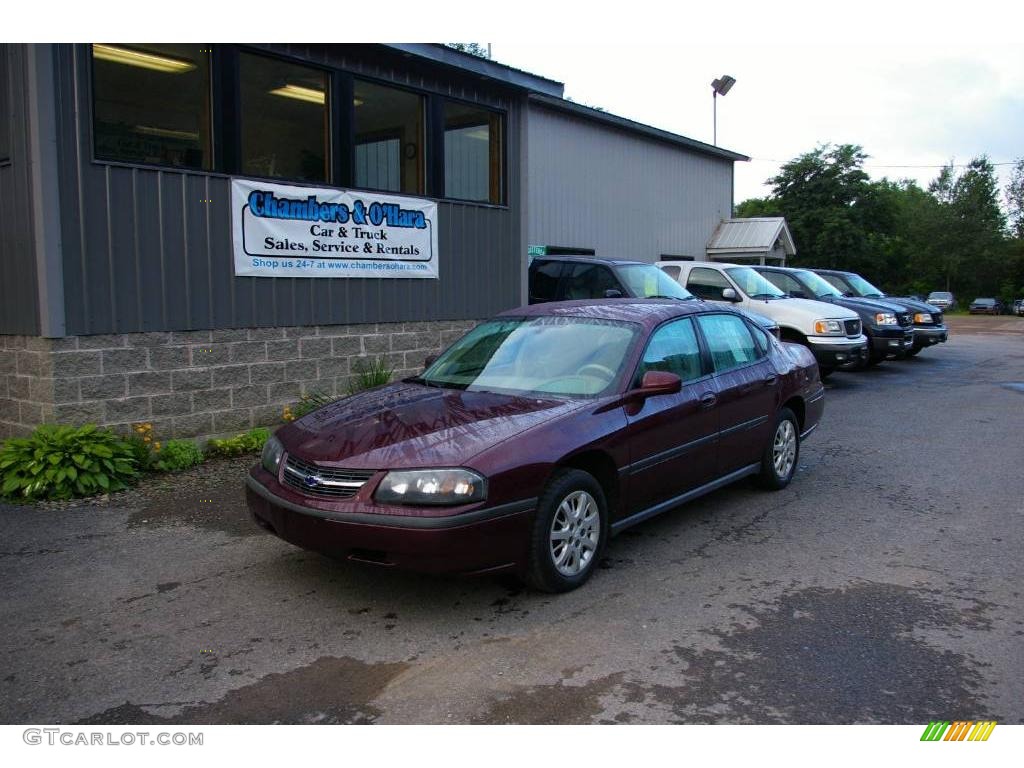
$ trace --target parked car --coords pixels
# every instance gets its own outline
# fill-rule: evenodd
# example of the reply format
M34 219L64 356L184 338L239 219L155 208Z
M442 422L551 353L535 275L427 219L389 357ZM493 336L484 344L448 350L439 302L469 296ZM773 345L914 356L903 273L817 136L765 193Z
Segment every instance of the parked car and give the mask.
M944 311L948 311L954 309L956 305L955 298L951 292L945 291L934 291L929 294L925 302L930 304Z
M1014 314L1020 316L1024 316L1024 299L1019 299L1014 302L1013 310Z
M549 303L514 309L481 324L448 348L420 375L344 398L279 429L246 479L248 505L259 526L298 546L353 560L438 572L489 573L510 570L540 590L562 591L578 587L592 574L610 535L743 477L756 476L770 490L785 487L795 475L801 441L819 424L825 396L814 359L805 349L775 340L743 316L726 308L698 301L626 300Z
M1004 305L998 300L994 298L976 298L969 306L969 314L981 314L998 315L1003 313L1004 309Z
M897 325L905 328L909 319L913 332L913 343L911 347L902 349L903 354L909 357L918 354L923 348L948 341L948 329L944 323L943 313L931 304L914 300L910 298L889 296L873 285L858 274L839 270L817 269L812 270L831 283L845 296L881 300L902 307L907 316L896 314Z
M868 346L857 314L845 308L812 300L789 298L780 290L749 266L711 262L658 262L657 267L670 271L678 281L699 298L755 311L770 317L779 324L783 340L804 345L814 354L823 378L840 367L860 367L868 360Z
M810 270L768 266L759 266L754 269L791 297L811 299L830 303L850 309L858 314L869 346L869 365L874 365L888 358L895 357L913 347L914 339L913 327L903 307L881 300L852 297L844 297L832 284Z
M693 300L695 296L652 263L626 260L607 260L583 256L560 256L556 257L538 257L531 262L528 273L528 295L530 304L554 301L611 298L673 298L681 300ZM780 327L773 319L754 311L740 310L777 338L781 338Z

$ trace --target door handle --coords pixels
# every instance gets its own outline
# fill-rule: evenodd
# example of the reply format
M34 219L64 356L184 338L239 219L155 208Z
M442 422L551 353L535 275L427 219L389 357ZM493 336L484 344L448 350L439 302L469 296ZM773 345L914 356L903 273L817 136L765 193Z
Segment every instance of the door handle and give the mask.
M705 408L709 408L713 406L717 401L717 395L712 392L705 392L700 398L701 405Z
M777 380L777 375L772 374L764 378L764 384L767 386L774 386Z

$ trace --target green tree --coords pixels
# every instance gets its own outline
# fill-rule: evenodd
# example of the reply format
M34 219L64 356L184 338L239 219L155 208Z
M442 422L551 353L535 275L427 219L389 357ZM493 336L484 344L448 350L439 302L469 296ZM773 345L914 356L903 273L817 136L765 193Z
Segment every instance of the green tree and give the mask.
M1006 219L998 203L999 190L994 168L986 156L971 159L963 172L957 175L951 166L946 166L928 188L940 205L940 220L934 235L938 261L941 266L946 289L976 294L996 295L1006 276L1007 263L1004 239Z
M893 233L896 217L894 197L889 191L872 183L862 166L867 157L860 146L848 144L838 145L825 144L784 164L777 175L768 180L773 189L773 199L780 213L786 217L797 247L793 264L846 269L874 275L877 271L879 249Z
M1012 236L1018 239L1024 239L1024 157L1018 159L1011 173L1010 180L1005 191L1005 195L1010 231Z
M446 43L447 47L482 58L489 59L490 55L487 46L479 43Z

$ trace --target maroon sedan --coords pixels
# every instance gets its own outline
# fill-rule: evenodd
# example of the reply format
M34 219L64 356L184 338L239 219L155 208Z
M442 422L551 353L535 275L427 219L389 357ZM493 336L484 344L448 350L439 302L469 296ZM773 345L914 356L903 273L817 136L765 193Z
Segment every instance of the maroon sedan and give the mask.
M754 475L769 489L785 488L795 473L801 439L814 430L822 414L824 393L813 357L802 347L779 342L738 312L701 302L651 299L549 303L513 310L477 326L428 366L422 375L342 399L278 430L247 479L247 500L258 524L293 544L349 559L437 572L486 573L510 570L540 590L561 591L577 587L589 577L611 534L741 478Z

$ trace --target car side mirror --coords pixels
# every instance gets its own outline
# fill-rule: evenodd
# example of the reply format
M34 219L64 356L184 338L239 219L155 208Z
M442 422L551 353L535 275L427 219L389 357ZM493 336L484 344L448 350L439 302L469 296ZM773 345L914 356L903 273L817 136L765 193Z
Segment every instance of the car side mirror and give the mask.
M622 298L623 296L622 292L616 289L606 289L604 293L604 298L609 299Z
M424 369L428 368L433 365L436 361L439 356L435 354L427 356L424 361Z
M678 393L681 389L681 378L676 374L665 371L648 371L643 375L639 389L634 391L641 397L648 397Z
M733 288L725 288L722 292L722 298L728 301L737 302L741 301L736 292Z

